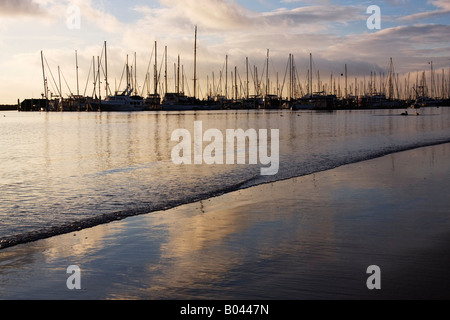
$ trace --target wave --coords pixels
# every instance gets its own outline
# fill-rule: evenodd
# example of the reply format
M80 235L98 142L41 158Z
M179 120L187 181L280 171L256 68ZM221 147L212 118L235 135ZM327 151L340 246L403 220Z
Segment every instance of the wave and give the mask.
M169 210L184 205L220 196L224 194L265 184L292 179L307 175L330 170L342 166L374 159L396 153L403 152L420 148L440 145L450 143L450 138L429 142L425 142L412 144L404 146L394 146L370 153L363 156L345 160L337 163L328 163L322 167L317 167L314 169L300 174L293 172L286 176L277 176L269 178L262 178L258 175L231 185L218 189L182 199L162 201L156 204L142 206L142 207L109 213L104 214L60 225L16 235L2 238L0 238L0 250L49 238L78 231L140 215ZM112 172L104 172L105 175ZM133 167L128 169L137 169Z

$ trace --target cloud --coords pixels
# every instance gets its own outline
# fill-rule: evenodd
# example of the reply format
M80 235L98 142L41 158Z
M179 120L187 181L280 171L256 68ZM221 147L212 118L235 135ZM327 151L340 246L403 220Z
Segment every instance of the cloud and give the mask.
M450 2L447 0L434 0L428 2L439 9L436 10L425 12L418 13L406 16L401 18L401 20L406 21L415 21L427 19L435 18L443 16L450 15Z
M230 2L222 0L206 0L202 1L192 0L179 1L175 0L161 0L160 2L164 9L164 13L172 12L167 16L174 22L179 19L182 21L189 21L193 24L201 25L203 28L211 30L224 30L228 29L232 30L238 28L244 28L250 25L249 17L252 13L235 2Z
M439 58L434 48L440 48L444 46L448 50L448 43L450 43L450 26L446 25L433 25L419 24L411 26L402 26L385 29L375 33L350 35L344 38L337 44L330 46L326 52L326 57L335 57L335 59L352 59L362 61L371 61L376 64L383 66L387 65L389 57L394 57L397 66L396 70L400 72L405 72L423 69L423 65L431 58Z
M40 6L40 5L36 3L32 0L2 0L0 3L0 16L8 17L17 16L29 16L40 15L45 12Z
M83 20L88 22L107 32L112 33L122 32L124 26L115 16L107 12L106 5L103 0L96 4L91 0L72 0L71 4L77 5L80 7L81 17Z
M296 3L300 2L308 4L313 4L318 5L316 4L324 5L328 5L330 4L330 0L282 0L281 3Z
M317 26L321 25L327 27L334 23L339 23L346 24L352 21L365 19L361 13L361 8L354 6L309 6L289 10L285 9L280 9L276 11L272 12L263 13L262 16L266 24L276 26L287 26L294 27L300 25L308 25L312 24Z
M193 48L194 26L198 24L199 32L198 51L199 67L209 73L222 67L226 54L230 59L230 66L238 65L242 67L246 57L258 60L266 56L267 49L271 49L271 58L284 70L289 53L297 54L306 57L313 51L317 56L329 47L341 41L341 37L335 34L335 25L361 20L364 27L367 17L363 15L364 10L357 6L312 6L290 9L283 8L265 12L257 12L245 9L237 3L223 0L184 1L162 0L159 7L137 6L133 9L141 14L141 19L129 25L121 32L124 46L142 51L142 43L147 44L144 50L150 55L154 41L158 40L159 54L163 54L164 46L168 45L169 55L169 65L181 54L182 63L186 64L188 73L193 59Z
M394 6L400 6L409 4L412 1L410 0L384 0L387 2L391 5Z
M156 29L160 32L182 32L189 29L194 25L198 25L204 33L230 32L255 33L299 32L304 33L331 30L336 23L345 24L355 21L368 19L362 14L364 10L359 6L318 5L301 7L292 9L280 8L274 11L262 12L257 12L246 9L237 3L223 0L206 0L202 1L190 0L183 1L169 0L160 0L162 6L156 9L145 6L136 7L135 10L140 12L143 16L139 25L152 29Z

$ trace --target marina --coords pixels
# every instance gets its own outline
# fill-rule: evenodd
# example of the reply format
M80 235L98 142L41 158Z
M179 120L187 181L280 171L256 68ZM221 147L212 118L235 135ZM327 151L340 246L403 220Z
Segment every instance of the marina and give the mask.
M301 300L450 300L450 199L447 192L450 172L450 2L445 0L364 2L338 0L328 1L278 0L126 1L104 0L74 1L21 0L0 2L0 148L0 300L144 300L150 302L147 315L171 319L240 317L282 319L302 314Z
M267 56L262 75L258 76L258 67L254 66L252 73L248 56L246 60L246 80L242 81L237 69L229 70L227 55L224 69L220 74L220 80L217 84L212 73L212 85L207 75L207 95L201 98L197 70L197 26L195 32L194 57L193 96L186 95L185 86L188 78L180 61L180 55L174 66L174 75L175 91L169 90L168 79L168 49L166 45L161 66L158 70L158 45L155 40L153 52L143 86L139 87L137 72L136 52L134 56L134 63L130 66L128 54L120 83L125 82L125 89L116 91L112 95L108 75L108 48L105 40L101 56L93 57L91 69L94 80L92 95L80 95L80 85L78 77L79 64L76 51L77 91L75 95L65 81L70 94L64 96L60 68L58 67L58 82L53 74L43 53L41 55L44 90L41 99L26 99L18 102L18 111L25 112L35 111L74 112L86 111L91 112L116 112L214 110L347 110L382 109L417 109L428 106L450 106L450 71L447 76L443 70L441 75L435 73L432 62L429 77L425 71L417 73L415 83L411 80L411 72L401 82L391 57L387 72L379 75L374 72L370 73L370 80L355 78L352 84L348 74L348 64L344 66L345 72L337 78L331 74L329 83L320 79L320 71L313 68L313 55L309 54L309 66L306 81L302 81L293 54L290 53L282 83L277 72L276 87L272 88L273 82L269 74L270 50L267 50ZM153 91L150 90L152 77L149 70L154 61ZM51 85L56 94L49 89ZM431 79L431 84L427 83L427 79Z

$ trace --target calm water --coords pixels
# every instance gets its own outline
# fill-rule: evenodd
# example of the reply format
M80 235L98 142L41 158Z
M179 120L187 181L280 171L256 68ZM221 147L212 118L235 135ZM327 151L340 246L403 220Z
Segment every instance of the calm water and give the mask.
M329 113L252 112L166 113L143 113L127 114L109 113L30 113L0 112L0 240L13 237L19 239L30 233L43 234L48 231L57 233L59 227L94 217L112 216L119 212L131 215L191 202L235 189L308 174L402 150L450 141L450 110L446 108L421 109L422 117L402 117L397 115L402 111L348 111ZM236 165L210 165L175 166L171 160L172 149L177 143L171 141L172 131L183 128L193 131L194 121L203 121L203 129L216 128L223 132L227 129L280 129L280 168L278 176L260 176L260 166Z
M134 217L0 251L0 298L5 299L103 299L237 300L370 299L446 299L450 298L449 217L450 199L446 190L450 176L450 143L437 146L416 149L301 177L240 190L168 210ZM376 265L381 268L381 291L367 290L367 266ZM81 268L81 290L68 290L66 268L75 264ZM165 313L180 314L175 305L163 308ZM271 308L271 315L280 318L279 311Z

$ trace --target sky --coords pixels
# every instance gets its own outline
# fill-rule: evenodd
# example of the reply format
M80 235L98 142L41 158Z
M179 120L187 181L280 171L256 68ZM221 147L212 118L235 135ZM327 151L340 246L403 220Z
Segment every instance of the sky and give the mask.
M139 91L146 91L144 86L147 69L153 74L153 53L155 41L158 45L158 67L163 60L164 48L168 47L168 76L169 88L175 85L175 64L179 55L186 74L186 92L192 91L194 44L194 28L198 26L198 76L200 83L200 95L206 95L208 79L211 84L213 71L217 82L228 55L229 73L236 69L242 82L246 76L246 60L248 56L251 71L258 67L258 79L263 75L268 49L270 57L269 75L272 82L284 82L289 54L294 54L299 79L307 78L310 52L313 56L315 74L319 73L325 79L342 74L347 63L349 76L353 78L370 77L371 72L388 72L391 57L394 63L395 72L404 75L411 73L415 79L417 72L429 71L431 60L435 69L450 76L450 0L387 0L371 1L325 0L312 1L306 0L176 0L0 0L0 104L16 104L18 99L39 98L44 91L41 52L45 58L45 67L50 89L55 95L59 84L58 71L59 66L64 97L77 92L75 50L78 56L80 93L91 95L93 90L90 68L93 60L102 55L103 43L107 41L109 82L112 92L120 86L127 55L133 67L135 51ZM380 29L368 29L368 23L373 13L366 10L375 4L380 10Z

